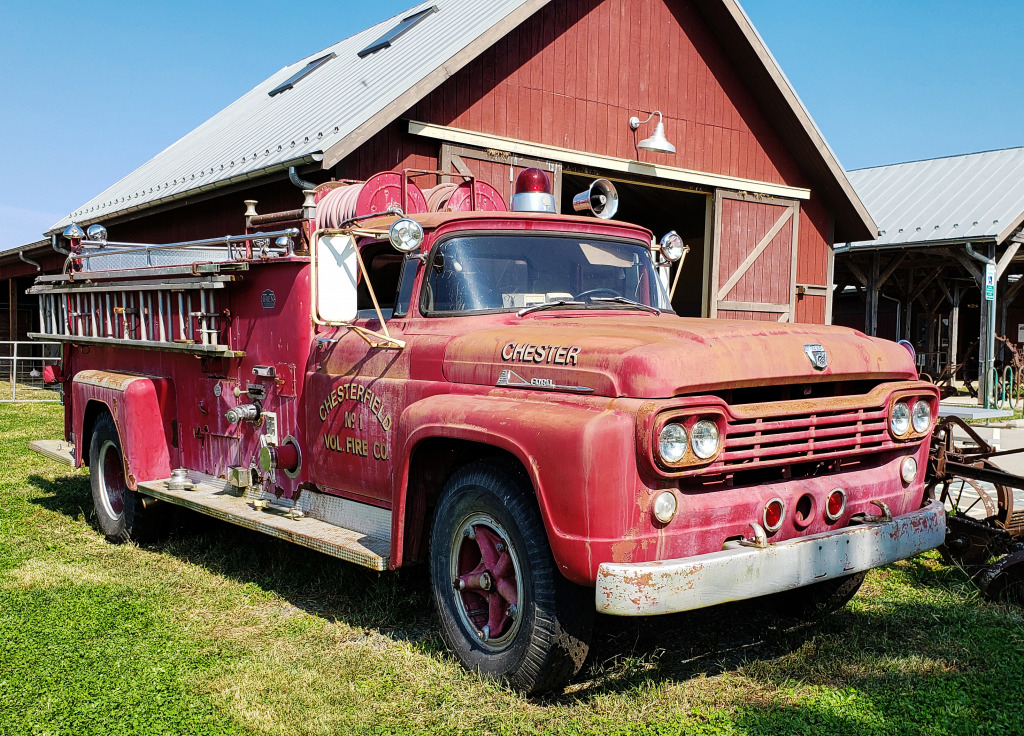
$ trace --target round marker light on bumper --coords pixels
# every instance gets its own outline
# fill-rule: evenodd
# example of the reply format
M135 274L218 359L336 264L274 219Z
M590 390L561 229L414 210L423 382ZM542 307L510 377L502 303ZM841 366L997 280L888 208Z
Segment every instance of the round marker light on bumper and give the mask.
M399 251L403 253L410 253L416 250L423 243L424 233L422 227L415 221L408 218L403 218L394 222L389 229L389 239L392 245Z
M842 488L836 488L831 491L826 499L825 510L825 516L827 521L834 522L840 518L845 510L846 502L846 495Z
M775 498L766 503L763 513L763 526L766 532L773 532L777 531L781 528L785 513L785 503L779 498Z
M720 437L718 427L712 420L700 420L691 429L691 446L695 455L702 460L706 460L714 456L718 452Z
M672 464L678 463L685 456L688 444L688 438L686 430L680 423L668 423L662 429L659 436L659 453L662 460L667 463Z
M905 457L902 461L900 467L900 473L902 480L906 483L911 483L916 479L918 472L918 468L916 460L914 457Z
M653 515L657 521L663 524L668 524L676 515L678 508L678 504L675 494L670 491L666 491L661 493L656 497L652 506L652 511Z
M923 400L919 400L913 405L912 416L912 425L915 432L924 434L930 428L931 422L931 409L929 403Z
M890 427L894 435L901 437L905 435L909 432L911 424L911 412L906 402L901 401L894 404L890 417Z

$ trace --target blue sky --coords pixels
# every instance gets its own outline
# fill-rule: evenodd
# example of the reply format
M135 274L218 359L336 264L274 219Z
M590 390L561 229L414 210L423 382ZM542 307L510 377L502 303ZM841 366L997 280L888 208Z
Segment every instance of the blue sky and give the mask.
M133 3L5 0L0 5L0 142L0 249L36 240L52 223L134 169L281 67L413 5L413 0L326 3L179 1ZM1018 29L1024 28L1024 1L997 0L975 3L946 0L740 0L846 168L1024 145L1024 98L1021 93Z

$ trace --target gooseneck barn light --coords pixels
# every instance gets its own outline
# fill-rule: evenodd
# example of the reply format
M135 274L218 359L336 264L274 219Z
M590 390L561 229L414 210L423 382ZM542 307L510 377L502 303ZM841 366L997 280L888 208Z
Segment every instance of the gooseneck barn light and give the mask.
M641 121L638 117L634 116L629 119L629 126L635 132L641 125L650 121L654 115L658 116L659 120L652 135L636 144L638 149L649 151L674 154L676 150L675 146L666 139L662 115L660 111L655 111L650 114L646 120Z

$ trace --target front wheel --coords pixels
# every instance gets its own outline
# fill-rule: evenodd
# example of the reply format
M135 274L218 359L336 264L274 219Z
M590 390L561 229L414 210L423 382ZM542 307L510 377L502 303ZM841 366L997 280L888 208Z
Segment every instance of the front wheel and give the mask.
M435 513L430 546L431 584L444 640L463 666L486 677L500 680L523 692L534 693L562 687L581 667L587 654L594 609L592 596L563 578L554 562L532 493L521 475L500 465L480 462L457 471L447 483Z
M138 542L151 540L160 534L162 527L159 510L147 507L147 501L151 504L155 501L129 489L126 482L122 446L117 429L110 415L105 413L95 422L89 448L90 482L95 511L100 529L109 541L118 542L130 540Z
M768 608L777 616L783 619L802 621L811 621L821 618L838 610L853 598L859 590L866 576L866 572L859 572L845 576L823 581L773 595L770 599Z

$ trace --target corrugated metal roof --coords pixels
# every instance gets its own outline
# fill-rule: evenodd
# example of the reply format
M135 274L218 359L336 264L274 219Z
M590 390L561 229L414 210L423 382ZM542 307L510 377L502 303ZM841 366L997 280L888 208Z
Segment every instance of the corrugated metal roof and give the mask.
M295 165L319 161L328 169L551 0L427 0L396 16L288 65L136 170L52 226L51 232L60 231L72 221L87 224L265 175ZM838 213L854 232L874 232L875 225L810 116L736 0L700 0L701 12L719 26L733 24L741 37L736 44L750 50L771 81L765 82L782 96L780 108L793 114L796 129L790 143L804 153L803 161L835 200ZM432 6L439 8L386 48L360 59L357 53L408 16ZM313 60L331 52L337 55L286 91L271 97L268 93ZM794 124L774 107L770 108L789 125Z
M848 176L879 227L880 234L877 240L844 244L853 249L873 249L883 247L909 247L973 241L994 241L1001 244L1024 221L1024 147L868 168L849 172Z
M109 188L55 224L51 230L61 230L72 221L90 222L261 175L296 164L315 161L416 85L430 73L440 69L448 76L458 69L447 66L457 54L496 25L523 9L529 15L548 0L430 0L287 66ZM385 48L360 59L357 53L409 15L432 6L439 8ZM331 52L338 55L288 90L271 98L267 93L311 61Z

